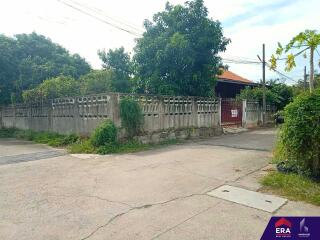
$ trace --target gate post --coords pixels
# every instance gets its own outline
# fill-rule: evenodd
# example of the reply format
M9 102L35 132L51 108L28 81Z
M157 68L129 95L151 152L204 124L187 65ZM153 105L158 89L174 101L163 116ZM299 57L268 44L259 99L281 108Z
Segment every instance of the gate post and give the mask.
M244 127L245 129L246 125L246 120L247 114L246 115L247 106L247 100L243 100L242 103L242 127Z

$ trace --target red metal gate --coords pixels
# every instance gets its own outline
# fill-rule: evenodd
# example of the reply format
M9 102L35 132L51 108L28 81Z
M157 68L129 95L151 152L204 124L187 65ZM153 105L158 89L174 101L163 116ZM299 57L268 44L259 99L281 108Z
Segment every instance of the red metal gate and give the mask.
M242 124L242 102L240 99L239 101L235 99L221 99L221 125L224 126L233 126L233 125L237 126L241 126Z

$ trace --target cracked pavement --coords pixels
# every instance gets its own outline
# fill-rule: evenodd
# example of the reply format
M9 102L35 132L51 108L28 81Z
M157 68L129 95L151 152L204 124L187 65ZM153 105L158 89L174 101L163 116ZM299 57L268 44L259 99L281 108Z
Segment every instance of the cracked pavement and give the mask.
M236 186L255 191L260 188L258 179L266 172L262 170L268 163L275 138L275 131L271 129L264 129L233 135L228 135L139 153L101 156L91 155L49 155L56 150L46 146L17 140L0 140L0 158L6 159L0 167L0 239L13 240L49 240L68 239L72 240L139 239L185 239L259 239L271 215L266 212L206 195L207 192L225 184ZM320 208L300 202L289 202L273 214L280 215L320 215ZM23 154L27 154L29 161L23 161ZM45 156L41 160L38 156Z

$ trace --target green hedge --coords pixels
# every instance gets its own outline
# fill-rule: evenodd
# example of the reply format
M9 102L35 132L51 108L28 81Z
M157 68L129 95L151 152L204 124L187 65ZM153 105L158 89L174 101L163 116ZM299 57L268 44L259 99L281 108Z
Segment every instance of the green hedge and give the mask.
M281 145L282 156L286 157L287 164L295 168L299 171L302 171L315 177L320 177L320 89L317 89L313 94L305 93L297 97L293 102L286 106L284 113L285 113L285 122L281 128L279 145Z

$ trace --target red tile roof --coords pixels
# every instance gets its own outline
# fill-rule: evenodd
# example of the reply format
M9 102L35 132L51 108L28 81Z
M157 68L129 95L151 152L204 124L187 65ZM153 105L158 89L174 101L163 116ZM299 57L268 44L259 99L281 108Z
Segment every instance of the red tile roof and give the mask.
M253 82L238 75L230 71L226 70L225 69L221 75L218 75L218 79L224 80L228 80L241 82L246 83L253 83Z

